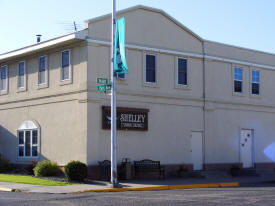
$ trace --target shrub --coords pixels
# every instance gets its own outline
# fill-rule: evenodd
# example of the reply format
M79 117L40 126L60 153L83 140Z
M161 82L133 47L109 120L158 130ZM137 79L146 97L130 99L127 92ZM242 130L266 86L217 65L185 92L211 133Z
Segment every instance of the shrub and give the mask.
M8 160L4 159L4 158L0 153L0 172L7 172L13 169L12 168L12 167Z
M72 180L79 181L83 181L87 176L87 168L86 164L83 163L79 161L70 161L65 167L65 174L66 178L70 181Z
M57 176L59 175L61 170L60 169L57 164L57 163L50 161L41 161L40 163L39 161L34 169L34 175L39 177L44 176Z

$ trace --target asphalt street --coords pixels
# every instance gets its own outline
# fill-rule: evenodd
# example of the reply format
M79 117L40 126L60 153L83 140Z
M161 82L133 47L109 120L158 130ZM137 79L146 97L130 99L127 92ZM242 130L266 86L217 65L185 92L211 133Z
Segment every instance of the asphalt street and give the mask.
M263 185L265 186L230 188L219 188L179 190L157 191L131 192L115 192L93 193L69 194L63 194L59 195L53 194L28 194L22 193L0 192L0 206L7 206L59 206L63 205L68 206L101 206L112 205L116 206L121 205L125 206L138 205L158 205L163 206L172 205L170 206L185 205L196 206L201 205L205 206L216 205L220 205L225 206L230 205L239 206L247 205L252 206L256 205L269 206L275 205L275 189L274 185Z

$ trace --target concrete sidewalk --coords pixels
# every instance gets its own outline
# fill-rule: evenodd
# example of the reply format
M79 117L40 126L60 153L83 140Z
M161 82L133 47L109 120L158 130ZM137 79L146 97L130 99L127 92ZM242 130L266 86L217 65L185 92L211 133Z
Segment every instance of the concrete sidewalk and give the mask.
M254 184L275 181L275 173L266 174L262 174L259 176L250 176L232 177L228 175L221 173L213 172L212 175L210 171L205 178L180 178L176 179L156 180L138 180L120 181L120 188L111 188L108 182L95 181L88 184L78 184L66 186L43 186L23 184L14 183L0 182L0 191L26 192L27 193L48 193L59 194L70 193L93 192L105 192L112 191L116 192L121 191L138 191L159 190L182 189L198 188L221 187L229 187L240 186L248 184Z

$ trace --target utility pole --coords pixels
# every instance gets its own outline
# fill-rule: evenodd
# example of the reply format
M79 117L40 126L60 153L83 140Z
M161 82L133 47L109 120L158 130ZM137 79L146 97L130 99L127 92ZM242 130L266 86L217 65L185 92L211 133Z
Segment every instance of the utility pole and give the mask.
M117 159L116 155L117 149L117 144L116 131L117 127L116 122L116 74L114 70L114 50L115 44L116 24L116 0L112 0L112 9L113 7L112 16L112 34L111 38L112 42L111 49L111 85L112 83L111 92L111 183L113 188L114 188L118 187L117 174Z

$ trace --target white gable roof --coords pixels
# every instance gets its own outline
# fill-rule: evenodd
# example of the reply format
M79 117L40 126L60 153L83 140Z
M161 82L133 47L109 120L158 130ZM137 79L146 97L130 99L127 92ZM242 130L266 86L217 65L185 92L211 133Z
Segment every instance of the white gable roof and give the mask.
M28 120L27 120L23 122L18 129L19 130L26 130L39 129L39 127L35 122Z

